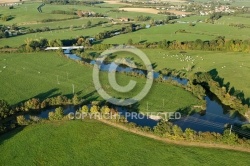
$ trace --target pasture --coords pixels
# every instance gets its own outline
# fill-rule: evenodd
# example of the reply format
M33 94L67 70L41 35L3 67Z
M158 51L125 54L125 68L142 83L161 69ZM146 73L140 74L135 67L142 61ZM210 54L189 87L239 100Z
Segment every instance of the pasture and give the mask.
M61 94L72 97L72 84L75 84L75 92L86 99L89 94L93 94L88 97L93 99L102 100L95 91L93 84L92 71L92 67L81 66L72 60L68 59L65 57L60 57L52 52L45 53L39 52L41 53L29 53L22 54L18 53L14 54L1 54L0 59L0 85L1 83L0 92L0 99L4 99L12 105L31 98L33 97L37 97L41 99ZM160 111L174 111L180 108L198 104L201 102L192 95L192 94L178 87L168 84L158 83L154 83L148 95L143 100L139 102L139 107L140 111L146 111L147 107L149 111L155 112ZM132 92L122 93L117 92L110 87L108 81L108 77L106 72L101 72L100 77L102 86L111 96L120 97L131 97L138 93L143 87L145 83L145 79L127 76L124 74L116 74L117 81L121 86L127 85L131 79L138 82ZM163 108L163 98L165 100L165 104Z
M242 165L248 165L249 159L248 161L249 154L247 153L225 150L200 148L196 147L187 147L163 143L152 139L137 135L115 128L94 120L85 120L83 121L64 121L52 122L28 126L23 129L18 129L2 136L0 136L0 153L1 157L0 162L1 165L18 165L22 164L29 165L76 165L80 164L89 165L143 165L147 162L147 165L166 165L166 163L173 165L198 165L201 163L207 165L231 165L237 158L237 164Z
M209 40L214 39L218 36L225 36L227 40L228 39L247 39L249 38L246 34L250 33L248 28L240 29L240 31L237 27L233 27L226 25L218 24L214 24L198 23L194 26L189 26L189 23L178 23L176 24L170 24L159 26L152 27L148 29L145 29L131 33L119 35L105 40L104 41L103 43L115 44L119 43L120 44L125 43L129 40L127 39L132 39L134 43L142 42L155 42L164 40L164 39L172 41L172 40L183 41L192 41L198 39L205 40ZM186 31L188 33L183 33L177 32L175 32L181 29Z
M81 36L88 36L93 37L100 32L116 29L120 28L123 26L121 25L111 25L106 27L98 26L94 27L85 29L81 28L73 28L71 31L70 27L67 29L54 30L50 31L36 33L32 33L18 36L8 38L3 40L4 39L0 39L0 47L7 45L11 47L18 47L23 44L25 44L25 40L28 38L29 39L36 39L45 38L49 40L56 39L70 39L75 38ZM86 22L86 20L81 22L82 23ZM69 26L71 25L67 25L65 26ZM92 22L95 23L95 21Z
M250 82L250 77L248 73L250 72L250 60L249 53L236 52L202 51L185 51L188 53L181 53L177 50L169 51L171 50L153 49L141 49L147 55L150 60L155 66L156 71L166 68L181 70L190 66L195 66L193 70L189 73L199 72L199 71L203 72L208 71L215 69L217 70L220 77L224 78L224 83L230 82L230 87L235 87L235 88L244 92L246 98L250 97L250 85L247 83ZM122 57L133 58L136 63L141 61L135 56L129 53L117 53L116 55Z

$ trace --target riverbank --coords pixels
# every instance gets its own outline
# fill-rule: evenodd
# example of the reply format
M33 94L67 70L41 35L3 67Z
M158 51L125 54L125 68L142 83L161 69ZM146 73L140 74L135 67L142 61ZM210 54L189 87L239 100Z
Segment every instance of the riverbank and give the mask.
M146 137L156 140L177 145L188 146L200 147L207 148L224 149L231 150L235 151L248 152L250 153L250 149L248 148L241 147L237 146L232 146L220 144L212 143L193 142L187 141L177 141L166 138L164 138L157 136L156 135L144 132L131 128L129 128L123 125L116 123L111 122L106 120L100 119L98 120L106 124L120 129L135 134Z

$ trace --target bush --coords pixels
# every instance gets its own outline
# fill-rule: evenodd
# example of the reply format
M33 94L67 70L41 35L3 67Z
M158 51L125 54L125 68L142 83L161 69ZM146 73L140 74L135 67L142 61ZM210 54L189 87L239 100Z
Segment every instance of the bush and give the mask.
M64 115L63 110L63 108L61 107L59 107L55 109L55 112L49 112L49 120L62 120Z

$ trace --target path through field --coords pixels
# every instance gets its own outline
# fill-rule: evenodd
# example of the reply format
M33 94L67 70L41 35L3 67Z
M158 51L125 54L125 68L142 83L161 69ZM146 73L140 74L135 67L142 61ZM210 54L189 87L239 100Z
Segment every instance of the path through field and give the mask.
M227 145L212 143L208 144L210 143L193 142L181 141L177 141L165 138L162 138L152 134L144 132L139 131L135 129L130 129L125 126L115 123L110 122L106 120L100 120L100 119L98 120L104 123L120 129L133 133L139 135L154 139L160 141L167 143L179 145L186 146L193 146L197 147L212 148L223 149L239 151L246 152L250 152L250 149L242 147L236 147Z

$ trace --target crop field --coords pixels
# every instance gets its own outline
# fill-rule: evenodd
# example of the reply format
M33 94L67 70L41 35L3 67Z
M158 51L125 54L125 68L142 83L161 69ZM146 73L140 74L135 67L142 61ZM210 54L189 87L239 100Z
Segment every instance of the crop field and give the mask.
M30 165L34 164L37 165L76 165L80 164L89 165L134 165L132 164L141 165L145 163L149 165L166 165L166 163L173 165L197 165L201 163L207 165L215 165L220 164L225 165L229 165L235 161L237 157L237 164L242 165L247 165L249 161L248 159L249 155L248 153L230 151L226 150L210 149L194 147L187 147L163 143L152 139L137 135L109 126L97 121L91 120L86 120L84 121L61 121L29 126L18 132L18 130L11 132L0 137L0 153L1 157L0 162L1 165L17 165L21 164Z
M93 84L92 71L92 67L81 66L75 62L71 60L57 56L56 53L50 52L48 53L12 54L2 54L0 57L0 85L1 83L0 92L1 90L0 98L3 98L11 104L15 104L33 97L37 97L42 99L60 94L72 96L72 84L75 84L75 92L79 92L79 95L82 97L89 94L95 90ZM149 95L139 103L139 108L144 111L147 108L155 112L164 109L164 111L174 111L180 108L192 105L198 104L199 102L191 93L170 84L154 83ZM139 78L130 77L125 75L117 75L117 82L122 85L128 84L131 79L139 82L132 92L126 93L118 93L109 86L107 73L103 72L100 76L103 87L112 96L121 97L132 96L142 89L146 80ZM162 99L165 99L165 105L163 108ZM97 93L94 93L92 97L98 97ZM162 93L163 90L166 93ZM101 101L101 98L97 99Z

